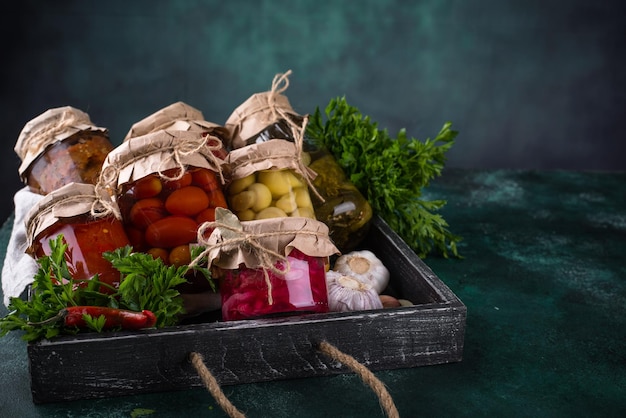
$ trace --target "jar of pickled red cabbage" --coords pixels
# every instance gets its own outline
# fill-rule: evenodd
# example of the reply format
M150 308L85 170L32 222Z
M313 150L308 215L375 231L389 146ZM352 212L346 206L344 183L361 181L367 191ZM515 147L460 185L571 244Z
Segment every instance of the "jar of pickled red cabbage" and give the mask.
M15 146L15 151L22 160L19 170L20 177L34 193L45 195L71 182L89 184L96 184L103 163L107 155L114 147L109 138L107 129L94 126L87 114L70 106L50 109L27 123L21 132Z
M78 282L90 280L97 274L101 283L100 292L111 293L119 286L120 274L101 254L130 244L124 229L115 204L105 196L97 195L94 185L71 183L48 194L31 209L25 218L28 246L26 251L36 259L51 254L50 241L62 235L67 247L65 259L72 278Z
M119 205L124 227L132 246L136 251L145 252L163 260L168 265L182 266L190 263L190 244L196 243L198 225L215 220L215 208L220 207L227 208L227 203L222 189L221 170L222 161L215 156L200 132L163 130L129 139L110 152L103 166L101 184L110 190ZM203 291L210 288L210 283L203 278L189 277L190 283L181 287L181 292Z
M207 240L200 243L208 248L208 257L220 272L220 290L222 301L222 317L224 321L312 313L323 313L328 311L328 296L325 276L329 257L339 252L329 238L326 225L313 219L303 218L277 218L240 222L231 212L218 209L216 222L212 223L213 232Z

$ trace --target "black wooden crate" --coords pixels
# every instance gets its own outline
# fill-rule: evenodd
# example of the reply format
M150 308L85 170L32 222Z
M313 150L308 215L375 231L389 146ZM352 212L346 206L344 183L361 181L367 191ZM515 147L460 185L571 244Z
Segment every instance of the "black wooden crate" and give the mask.
M203 385L189 359L190 352L201 352L208 368L221 385L226 385L347 373L351 370L332 360L317 350L319 342L327 341L373 370L397 369L461 361L464 342L466 307L455 295L382 219L375 218L364 247L372 250L390 270L391 278L387 293L413 301L415 306L355 312L315 314L269 319L225 322L217 321L151 330L102 334L84 334L47 340L27 345L33 402L40 403L120 396L134 394L180 390Z

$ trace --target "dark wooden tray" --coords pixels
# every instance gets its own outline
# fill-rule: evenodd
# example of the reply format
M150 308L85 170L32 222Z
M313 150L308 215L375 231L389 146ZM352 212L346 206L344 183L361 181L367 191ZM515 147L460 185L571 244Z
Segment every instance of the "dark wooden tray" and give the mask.
M455 295L382 219L375 218L364 247L372 250L390 270L391 276L388 293L413 301L415 306L345 313L314 314L270 319L226 322L218 321L177 326L164 329L102 334L85 334L42 341L28 345L32 395L34 403L43 403L179 390L203 385L189 359L190 352L201 352L208 368L221 385L226 385L347 373L351 370L316 350L320 341L327 341L373 370L405 368L461 361L464 342L466 307Z

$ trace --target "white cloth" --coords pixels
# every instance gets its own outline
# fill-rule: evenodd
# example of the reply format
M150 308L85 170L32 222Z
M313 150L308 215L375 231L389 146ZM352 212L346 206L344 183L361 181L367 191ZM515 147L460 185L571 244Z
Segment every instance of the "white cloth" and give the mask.
M32 257L25 253L26 245L26 230L24 222L28 211L44 196L31 192L26 186L17 192L14 197L15 213L13 228L9 240L2 270L2 287L4 298L4 305L8 306L11 297L19 297L29 284L33 282L34 276L38 270L38 266L36 262Z

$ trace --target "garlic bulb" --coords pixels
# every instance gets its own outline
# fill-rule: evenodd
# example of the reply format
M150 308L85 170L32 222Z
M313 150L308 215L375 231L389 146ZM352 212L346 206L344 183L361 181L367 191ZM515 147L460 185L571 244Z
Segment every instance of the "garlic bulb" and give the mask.
M387 268L383 265L382 261L375 256L371 251L364 250L350 252L339 257L336 261L334 266L334 270L355 278L364 283L371 285L379 295L385 289L389 281L390 274Z
M326 280L328 292L328 297L329 309L336 312L362 310L377 309L382 309L382 303L377 293L370 284L363 282L355 278L330 269L326 274Z

